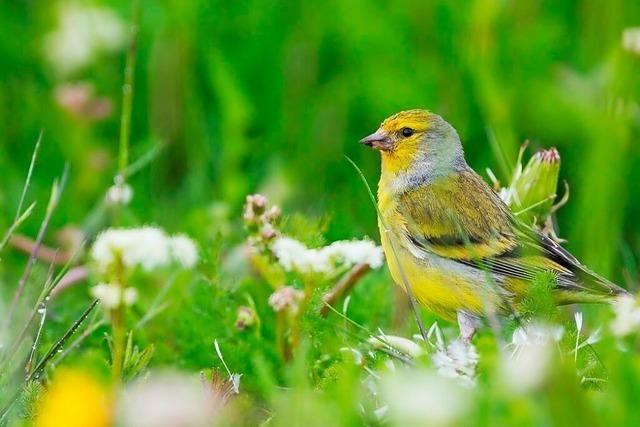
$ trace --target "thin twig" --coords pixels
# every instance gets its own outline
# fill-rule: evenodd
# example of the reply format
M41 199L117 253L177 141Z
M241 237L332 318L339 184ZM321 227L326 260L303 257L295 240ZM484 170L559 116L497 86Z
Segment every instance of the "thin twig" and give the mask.
M83 281L88 278L89 272L88 268L85 266L79 266L72 268L68 271L64 275L50 292L50 296L54 298L67 288L75 284Z
M342 298L350 292L358 281L370 270L370 266L364 262L356 265L335 284L332 289L323 295L322 300L325 304L320 308L320 315L325 318L329 312L328 306L333 304L337 301Z
M35 252L34 251L37 242L30 238L20 234L16 234L10 238L9 242L12 247L26 253L30 254L34 253L35 257L40 260L48 262L54 262L58 265L62 265L66 264L72 255L70 252L52 248L41 243Z

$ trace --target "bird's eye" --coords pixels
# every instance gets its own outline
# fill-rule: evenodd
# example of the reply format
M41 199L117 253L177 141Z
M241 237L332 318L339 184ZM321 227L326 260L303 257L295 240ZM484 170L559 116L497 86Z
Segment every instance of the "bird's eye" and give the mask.
M414 131L413 129L408 127L403 127L405 128L402 128L401 132L404 137L408 137L412 135L413 135Z

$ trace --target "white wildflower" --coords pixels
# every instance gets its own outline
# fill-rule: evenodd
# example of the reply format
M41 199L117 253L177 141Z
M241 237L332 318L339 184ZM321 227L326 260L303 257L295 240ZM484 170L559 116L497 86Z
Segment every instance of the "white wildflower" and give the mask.
M108 283L99 283L91 288L90 292L93 297L99 299L103 307L107 309L111 309L116 308L120 305L122 297L122 293L121 288L118 284Z
M138 292L136 288L132 287L127 287L123 292L122 296L122 300L124 304L128 306L132 305L137 301L138 297Z
M167 265L170 261L170 254L167 235L159 228L147 226L135 229L109 229L99 234L91 250L91 256L102 270L107 270L115 260L120 259L125 267L131 268L139 266L148 271Z
M583 325L583 316L582 312L579 311L574 314L574 317L576 325L576 333L575 350L574 348L575 356L575 360L577 361L579 346L580 337Z
M99 299L103 307L107 309L113 309L118 307L122 304L129 306L133 304L137 301L138 293L137 289L130 287L123 290L121 285L113 283L99 283L91 288L90 292L93 297Z
M418 426L431 425L440 426L454 424L462 419L469 412L472 402L472 392L452 380L426 371L402 371L383 378L381 392L383 399L388 406L388 412L392 425L405 426Z
M366 263L372 268L380 268L383 263L383 254L382 249L369 240L338 241L319 249L310 249L300 242L289 237L282 236L275 239L270 247L279 262L286 271L296 271L302 273L312 273L331 274L341 267L349 267L359 263Z
M516 353L520 348L531 345L543 345L552 342L558 343L564 335L564 328L559 325L548 325L537 322L531 322L515 329L512 336L512 341L511 345L515 347Z
M177 426L194 427L201 427L213 425L221 404L214 394L208 392L198 378L176 373L164 373L140 380L128 385L121 394L118 400L116 415L118 425L125 425L131 427L173 427Z
M537 388L543 384L548 376L553 352L550 343L541 344L535 343L520 348L518 352L505 356L500 364L500 376L507 389L514 392L522 393Z
M349 265L349 266L362 263L367 264L374 269L380 268L383 264L383 253L382 248L376 245L371 240L353 240L349 241L336 241L325 247L320 250L323 254L331 260L338 263Z
M620 338L640 331L640 307L635 297L631 296L620 296L613 305L615 317L610 326L613 333Z
M454 341L446 347L439 346L432 358L432 362L441 376L448 378L457 379L462 385L469 386L473 386L475 382L476 369L479 357L475 347L469 343L465 343L459 339Z
M274 292L268 299L268 304L272 307L274 311L279 312L286 309L295 314L299 308L299 304L304 298L304 292L289 286L283 286Z
M132 187L125 183L115 184L108 189L105 198L106 202L110 205L128 205L132 199L133 195Z
M640 55L640 27L632 27L624 30L622 37L622 44L623 48L629 52Z
M559 342L564 334L564 327L556 325L552 326L537 322L531 322L515 329L510 346L514 348L512 354L504 358L500 366L501 378L508 389L515 392L525 392L536 388L543 384L548 376L553 354L553 345Z
M414 358L418 357L424 353L424 349L420 345L409 339L403 337L383 334L385 335L371 337L368 341L375 349L389 348L389 347L399 352Z
M109 229L99 234L91 249L91 257L97 264L100 270L105 271L112 267L114 262L119 259L126 268L133 268L138 266L147 271L167 266L170 262L175 261L185 268L191 268L197 261L197 250L192 240L183 235L168 236L161 228L149 226L128 229L116 228Z
M60 75L70 74L85 67L97 57L104 52L116 51L124 45L125 37L124 24L115 12L107 8L82 6L74 4L68 4L61 7L58 17L58 26L44 38L44 46L46 58Z
M315 271L325 271L329 269L325 259L321 257L319 251L308 249L304 244L294 239L287 237L279 237L273 241L270 247L282 267L287 271L297 271L303 273L307 273Z
M178 234L173 236L169 240L169 246L172 257L184 268L190 268L194 267L198 260L198 251L195 242L184 234Z
M579 336L582 330L583 324L583 313L579 311L574 314L574 318L576 325L577 335Z

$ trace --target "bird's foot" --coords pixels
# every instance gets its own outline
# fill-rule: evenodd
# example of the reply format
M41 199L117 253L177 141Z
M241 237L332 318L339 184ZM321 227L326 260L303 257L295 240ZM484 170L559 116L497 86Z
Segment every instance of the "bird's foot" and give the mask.
M459 327L460 333L460 338L463 343L468 345L481 325L481 321L479 317L464 311L457 311L457 319Z

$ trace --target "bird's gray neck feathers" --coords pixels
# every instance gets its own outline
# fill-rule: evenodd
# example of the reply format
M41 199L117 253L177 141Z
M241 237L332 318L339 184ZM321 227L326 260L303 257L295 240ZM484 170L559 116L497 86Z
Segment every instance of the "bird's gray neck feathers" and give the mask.
M436 179L468 169L461 144L457 132L444 120L426 133L423 138L422 150L416 156L406 169L396 173L390 184L390 190L394 192L404 192L411 188L428 183Z

